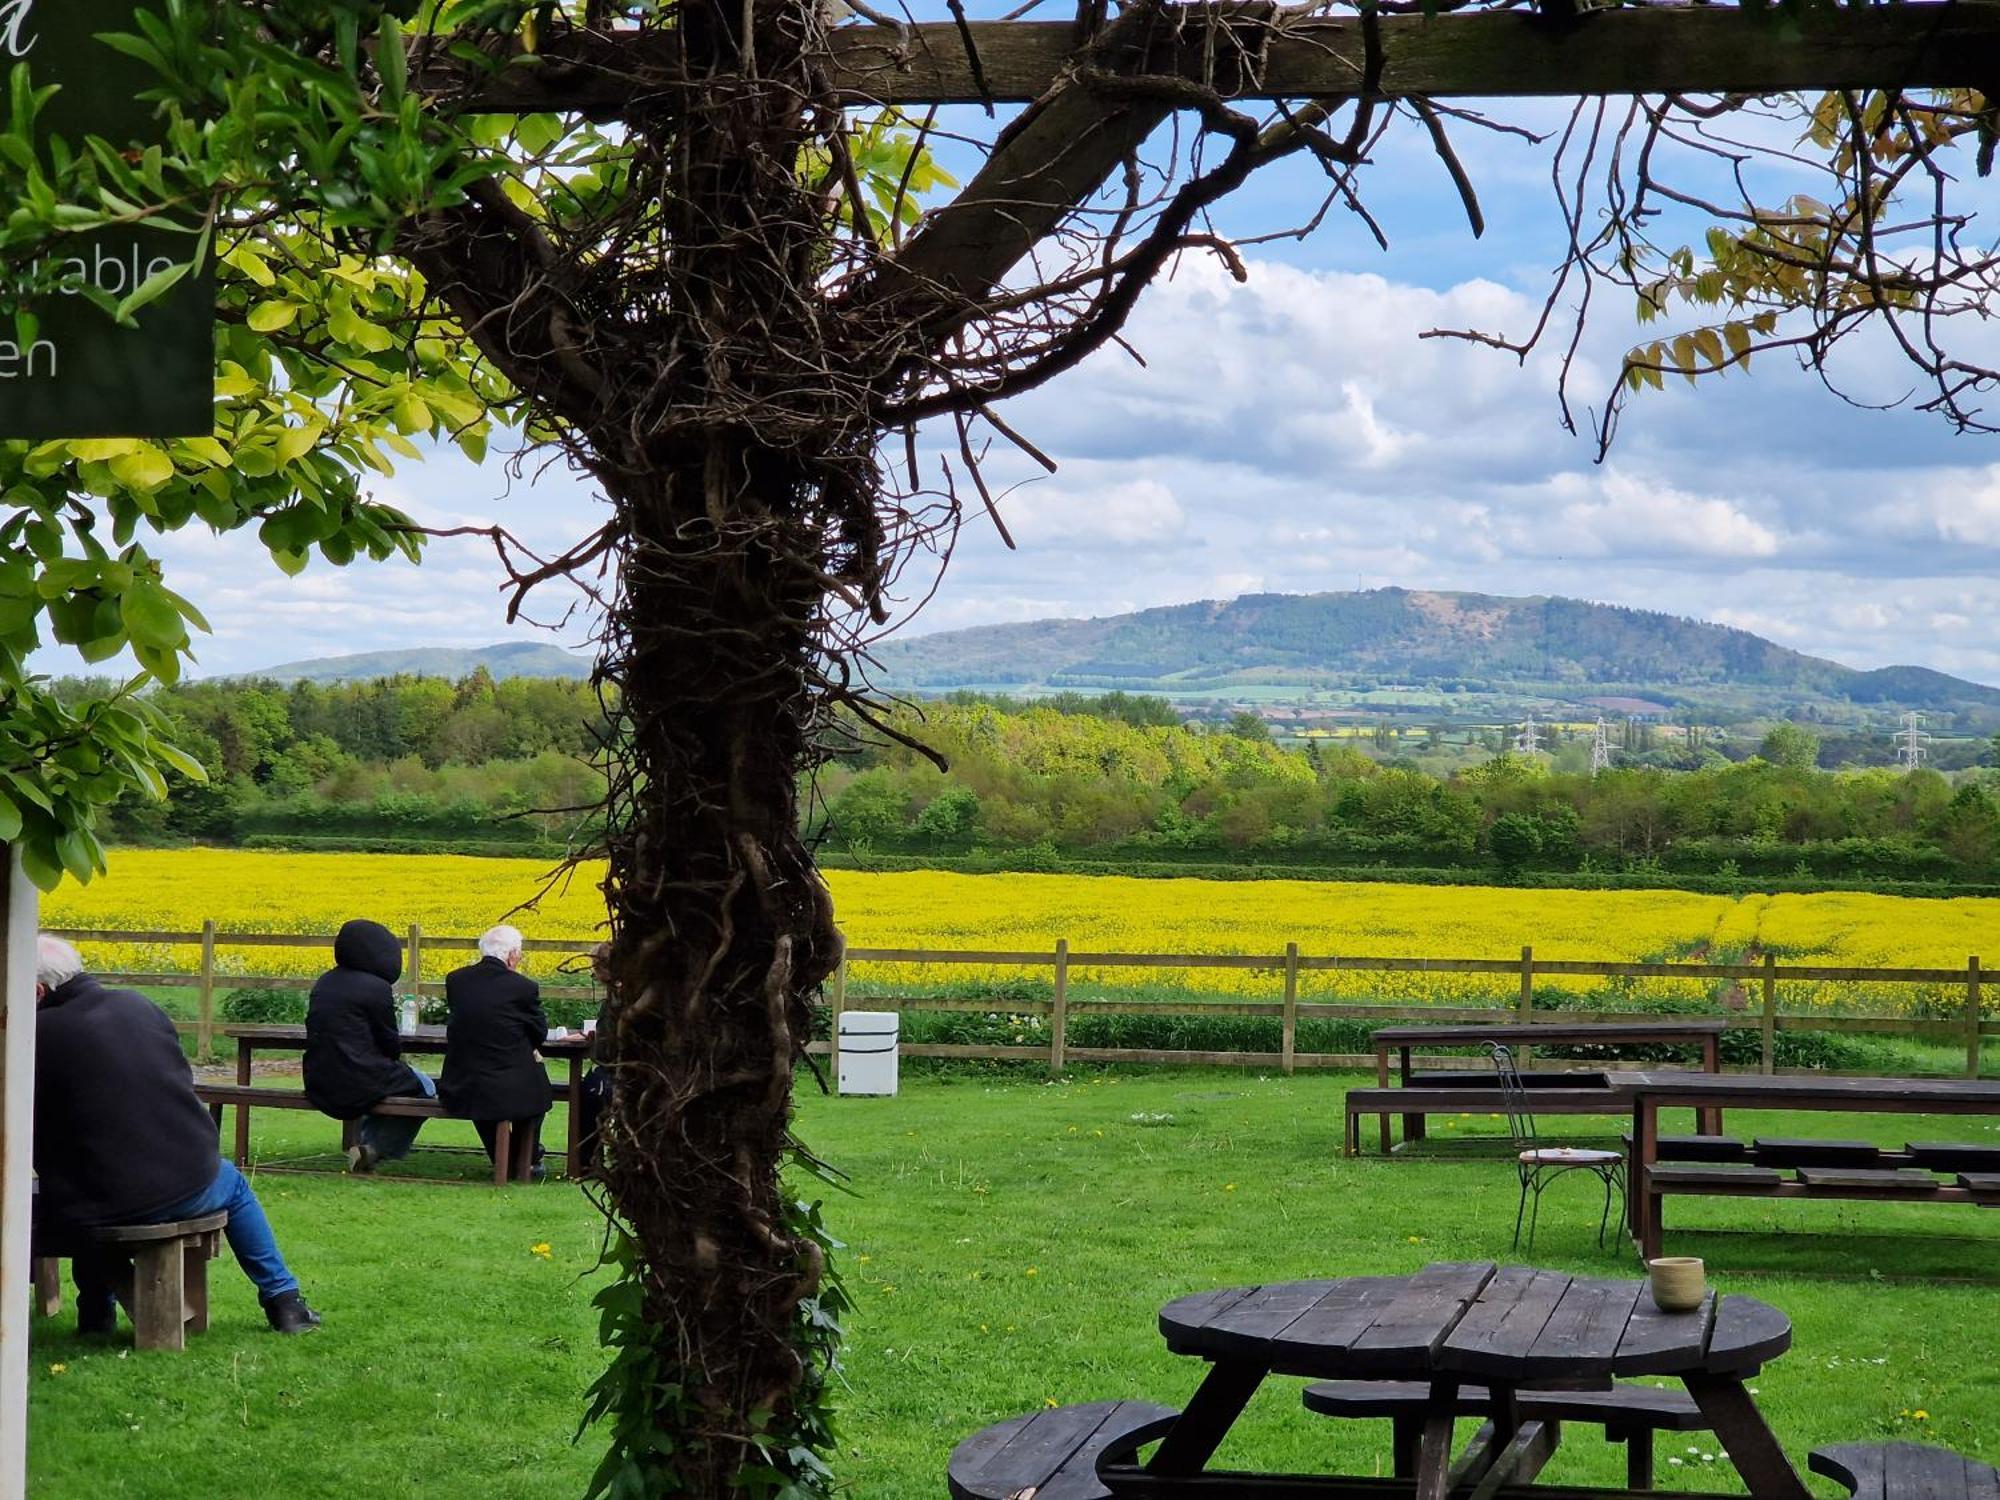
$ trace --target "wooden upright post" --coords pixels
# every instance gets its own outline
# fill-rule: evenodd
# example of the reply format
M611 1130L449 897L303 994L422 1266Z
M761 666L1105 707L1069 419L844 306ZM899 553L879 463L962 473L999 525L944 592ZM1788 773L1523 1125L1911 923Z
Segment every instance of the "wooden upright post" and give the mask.
M839 1087L840 1044L840 1024L845 1005L848 976L848 960L844 951L831 981L829 1032L829 1051L836 1095Z
M1055 944L1053 1000L1050 1031L1050 1076L1060 1076L1065 1066L1067 1014L1067 992L1069 957L1069 945L1065 937Z
M407 993L417 998L420 1019L422 1007L422 964L423 952L422 931L420 923L412 923L408 929L406 975L409 988Z
M202 932L197 1024L197 1055L203 1062L213 1058L215 983L215 952L216 924L213 919L205 919Z
M1764 973L1762 979L1761 1069L1763 1074L1770 1075L1775 1071L1776 996L1775 969L1775 955L1767 951L1764 956Z
M1521 975L1518 1008L1518 1020L1524 1025L1533 1021L1533 970L1532 947L1524 945L1521 951ZM1532 1064L1532 1048L1525 1042L1517 1051L1518 1064L1524 1069Z
M32 1108L35 1039L35 949L38 898L11 848L0 846L0 1061L0 1500L18 1500L26 1494L28 1353L33 1287L31 1266Z
M1980 1075L1981 1057L1982 988L1980 960L1976 954L1968 958L1965 1028L1966 1054L1966 1076L1976 1078Z
M1284 979L1283 1009L1281 1039L1281 1071L1289 1076L1295 1069L1299 960L1299 948L1295 941L1287 944Z

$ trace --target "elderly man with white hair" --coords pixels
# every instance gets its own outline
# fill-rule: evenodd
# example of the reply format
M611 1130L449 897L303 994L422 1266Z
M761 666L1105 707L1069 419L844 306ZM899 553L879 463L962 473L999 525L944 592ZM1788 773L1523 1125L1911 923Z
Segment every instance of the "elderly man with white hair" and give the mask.
M219 1155L217 1126L194 1091L191 1071L172 1022L157 1006L135 991L107 988L87 972L74 946L43 933L38 938L33 1160L38 1181L34 1226L38 1252L72 1257L80 1333L111 1333L116 1327L115 1289L129 1276L129 1264L94 1244L88 1231L103 1226L170 1222L227 1210L226 1235L235 1258L255 1286L271 1328L287 1334L308 1332L321 1321L302 1297L256 1196L235 1166Z
M453 1114L472 1120L491 1159L500 1121L510 1121L515 1141L532 1141L532 1178L543 1177L540 1127L554 1097L546 1069L537 1051L549 1030L536 983L518 971L523 949L522 933L509 925L491 927L479 940L480 959L446 975L447 1037L438 1095Z

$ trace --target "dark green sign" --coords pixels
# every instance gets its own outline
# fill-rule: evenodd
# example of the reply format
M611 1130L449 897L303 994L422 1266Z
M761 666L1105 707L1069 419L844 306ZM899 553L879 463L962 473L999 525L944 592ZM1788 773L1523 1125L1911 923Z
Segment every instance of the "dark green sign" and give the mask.
M0 291L0 438L161 437L208 435L213 430L213 275L208 265L134 313L136 328L123 327L81 293L93 286L118 299L130 295L150 277L192 258L193 237L162 230L93 231L55 241L32 267L8 266ZM136 96L159 82L151 70L95 39L105 31L132 31L133 0L0 0L0 79L25 62L36 86L61 85L39 119L43 133L58 135L79 149L86 134L139 146L158 137L151 106ZM16 317L22 309L33 315L26 329Z

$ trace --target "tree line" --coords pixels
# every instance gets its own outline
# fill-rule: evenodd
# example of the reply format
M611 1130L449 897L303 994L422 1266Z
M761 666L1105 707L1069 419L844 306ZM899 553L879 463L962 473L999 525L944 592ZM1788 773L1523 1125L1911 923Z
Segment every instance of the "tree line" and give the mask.
M1814 737L1796 724L1775 727L1756 755L1735 764L1710 754L1692 769L1618 763L1593 775L1549 757L1500 754L1463 770L1434 775L1409 761L1375 759L1346 744L1311 741L1296 750L1275 745L1252 715L1217 726L1140 723L1112 714L962 700L903 707L892 727L944 755L946 772L910 746L892 742L856 752L820 780L820 833L830 847L862 853L952 855L1007 848L1130 862L1239 861L1268 865L1548 871L1985 883L2000 872L2000 777L1989 771L1818 770Z
M1818 770L1819 742L1801 725L1777 725L1751 758L1732 764L1712 754L1681 770L1654 753L1620 754L1612 769L1589 775L1574 745L1553 757L1498 754L1467 768L1440 772L1329 740L1281 746L1254 713L1211 724L1185 723L1167 701L1139 694L1070 694L1033 702L963 696L902 706L890 727L945 758L947 771L909 744L856 734L849 749L807 789L807 830L828 849L852 856L1078 861L1125 866L1240 862L1304 868L1610 873L1986 883L2000 876L2000 776L1990 771ZM114 834L128 840L400 849L551 850L583 829L602 792L602 776L587 760L607 732L603 707L586 682L492 677L482 669L456 682L418 676L333 684L219 680L157 689L152 698L177 742L208 770L206 784L179 778L165 804L131 797L114 809Z

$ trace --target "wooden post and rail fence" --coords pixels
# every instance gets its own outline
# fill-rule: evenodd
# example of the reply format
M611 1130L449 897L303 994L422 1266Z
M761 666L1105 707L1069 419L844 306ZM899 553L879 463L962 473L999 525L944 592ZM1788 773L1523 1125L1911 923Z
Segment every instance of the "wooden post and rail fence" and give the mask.
M1984 1016L1981 960L1975 955L1957 968L1895 968L1784 964L1768 953L1760 963L1616 962L1539 959L1524 945L1517 960L1304 954L1294 941L1280 955L1077 952L1059 938L1051 949L982 951L852 947L827 987L830 1040L811 1044L813 1053L837 1056L839 1017L847 1008L1019 1016L1046 1022L1046 1041L1022 1045L903 1042L904 1056L1045 1062L1053 1075L1074 1061L1271 1067L1280 1071L1373 1066L1372 1055L1299 1052L1296 1035L1300 1020L1339 1019L1381 1023L1523 1021L1559 1015L1564 1022L1631 1020L1632 1012L1537 1006L1537 983L1568 977L1729 982L1744 994L1740 1025L1760 1038L1759 1070L1774 1074L1779 1033L1823 1031L1906 1037L1963 1048L1965 1076L1979 1076L1984 1038L2000 1034L2000 1020ZM113 944L198 950L194 968L161 972L99 972L106 981L151 988L184 987L196 990L196 1018L175 1023L195 1036L197 1056L212 1057L218 990L245 988L307 990L312 978L226 972L217 954L221 949L308 948L330 955L332 935L222 932L211 919L195 932L62 929L57 934L83 946ZM1276 1018L1281 1041L1277 1051L1205 1051L1075 1046L1070 1039L1070 1019L1090 1015ZM1050 970L1053 986L1048 1000L877 994L852 1004L849 969L854 964L1000 967ZM1248 970L1270 975L1277 998L1269 1001L1076 999L1071 996L1073 970ZM1301 974L1328 972L1476 975L1495 978L1496 1003L1489 1006L1396 1002L1304 1002L1299 999ZM1785 1013L1778 1008L1781 983L1830 983L1947 986L1962 995L1957 1016L1927 1018ZM430 951L453 955L476 952L476 937L432 935L411 923L399 992L442 997L443 977L424 977ZM528 954L563 954L580 971L597 938L526 940ZM593 985L543 984L547 998L596 998ZM1497 1001L1506 979L1518 980L1518 999L1511 1011Z

